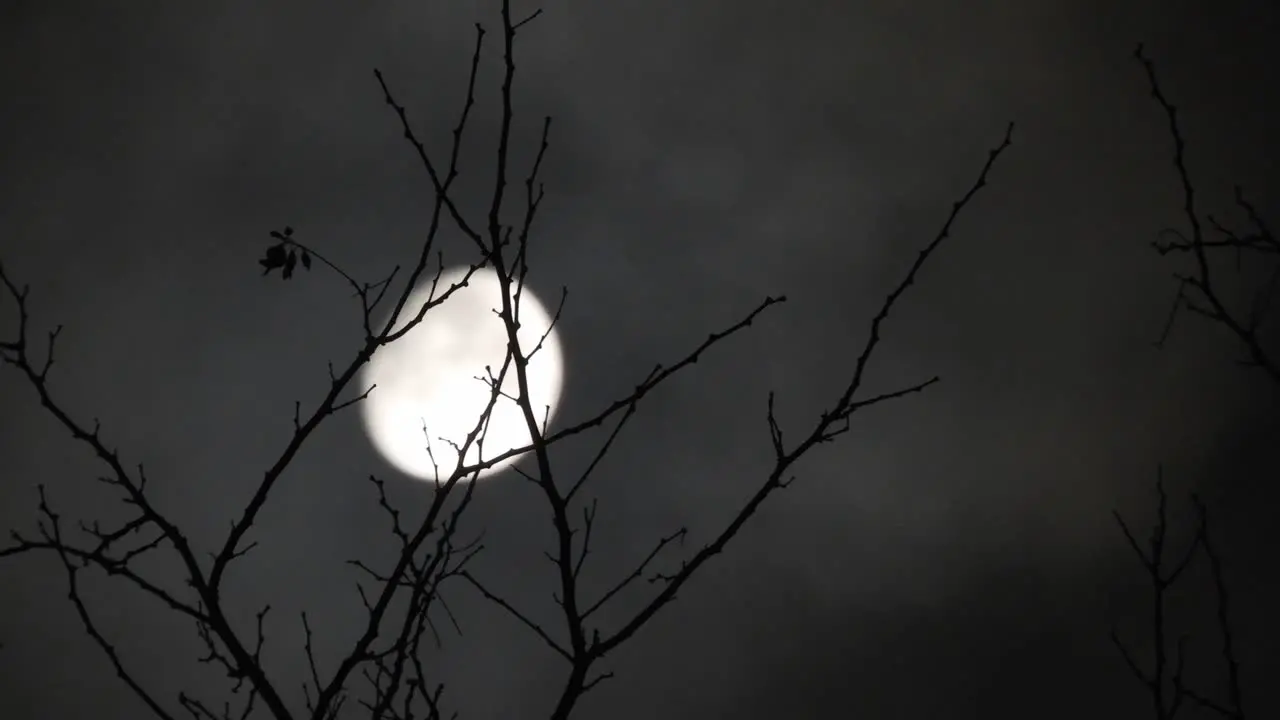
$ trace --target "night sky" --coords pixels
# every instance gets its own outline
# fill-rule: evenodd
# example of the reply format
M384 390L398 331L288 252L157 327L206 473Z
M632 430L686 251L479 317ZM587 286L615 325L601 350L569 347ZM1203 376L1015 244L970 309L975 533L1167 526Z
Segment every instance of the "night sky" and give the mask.
M1124 718L1145 716L1149 702L1107 637L1112 625L1142 655L1149 625L1145 578L1110 514L1118 508L1145 537L1162 464L1175 537L1190 537L1192 490L1207 501L1229 577L1248 713L1280 718L1280 699L1266 681L1280 673L1280 598L1274 537L1280 392L1240 365L1230 336L1192 317L1180 319L1165 349L1153 348L1185 265L1150 250L1159 230L1182 221L1167 124L1131 51L1142 40L1182 121L1202 209L1239 224L1230 191L1237 182L1279 224L1274 53L1280 10L1268 0L916 2L551 0L517 39L515 170L524 177L544 114L555 117L544 175L548 195L532 241L530 287L551 305L569 287L561 328L569 372L559 419L584 417L772 295L790 298L646 400L590 489L601 506L587 588L606 588L664 535L687 524L686 554L705 543L763 480L771 461L764 402L775 390L782 424L797 435L843 388L877 309L1015 120L1014 143L890 319L867 381L870 394L941 375L941 384L856 416L849 434L811 453L798 475L655 621L605 663L618 676L589 693L575 718ZM64 324L51 387L79 419L97 419L129 465L145 462L154 498L204 551L213 549L291 433L293 402L312 403L327 389L326 363L346 364L362 339L358 308L340 279L317 270L285 283L258 273L268 230L288 225L357 277L374 280L415 257L431 210L431 185L372 75L379 67L429 150L443 161L464 90L476 20L498 30L498 2L75 3L10 0L0 5L0 263L29 290L34 334ZM299 708L305 669L299 611L309 611L321 661L332 664L363 616L348 559L385 560L391 537L367 474L376 473L404 508L424 507L431 491L380 460L352 411L328 421L282 479L225 591L237 624L271 602L265 665ZM6 720L145 717L141 706L79 626L55 555L0 560L0 713ZM566 668L536 637L462 584L447 597L461 624L430 657L450 708L467 718L544 717ZM68 520L124 518L93 457L53 423L26 382L7 365L0 373L0 529L35 530L38 482ZM476 567L494 589L554 626L550 517L538 490L509 472L481 481L465 532L486 532ZM118 580L92 576L84 592L127 665L171 707L182 689L220 705L228 681L203 664L194 627ZM498 34L491 32L457 192L466 212L484 209L490 188L500 75ZM1189 675L1209 693L1220 689L1207 566L1196 564L1174 599L1173 634L1191 634ZM552 457L570 475L589 460L600 433L562 444ZM449 266L473 261L475 252L455 230L440 239ZM643 583L604 619L616 622L654 590ZM16 326L8 297L0 305L3 337ZM174 577L172 562L143 563L161 577Z

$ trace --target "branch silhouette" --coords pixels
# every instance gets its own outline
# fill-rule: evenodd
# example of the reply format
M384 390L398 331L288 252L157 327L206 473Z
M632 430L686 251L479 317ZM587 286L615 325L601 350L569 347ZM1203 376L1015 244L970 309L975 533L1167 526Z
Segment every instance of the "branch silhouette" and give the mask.
M49 383L59 329L49 333L43 361L34 356L27 293L0 263L0 281L17 310L15 335L0 342L0 358L32 386L42 406L75 441L90 447L106 471L99 480L115 490L134 515L115 527L82 521L79 538L72 538L40 485L38 536L14 533L0 558L38 552L53 554L66 570L69 595L85 629L123 681L155 717L233 718L263 713L279 720L301 717L330 720L358 710L374 718L445 718L445 691L423 659L424 642L442 643L438 620L459 627L446 600L454 583L472 590L541 639L568 666L549 718L567 719L585 693L613 674L600 664L646 626L745 527L763 503L794 480L798 462L848 431L854 413L924 390L940 379L935 376L887 393L863 395L863 384L891 313L945 241L1013 139L1011 122L978 173L873 315L860 353L848 359L848 376L833 387L826 408L789 444L774 413L774 393L768 393L765 417L774 457L728 523L668 573L655 569L688 535L681 527L655 540L649 553L598 597L584 597L578 579L590 556L596 501L583 498L602 460L647 397L674 376L688 370L707 353L718 351L786 297L770 295L672 360L658 364L625 395L555 429L548 427L549 410L532 402L527 367L547 336L526 349L517 334L534 229L545 190L539 178L550 143L551 117L543 120L537 153L524 178L523 208L513 212L511 143L517 35L542 13L514 19L508 0L501 2L502 78L493 183L483 218L468 218L452 196L475 96L486 29L477 24L466 90L445 164L433 160L382 71L374 71L380 90L431 183L434 199L424 240L405 274L397 264L381 281L361 281L290 226L268 232L272 241L259 261L265 275L280 269L282 279L293 279L296 267L331 271L360 303L363 339L345 366L328 368L328 382L307 412L295 401L292 433L252 490L223 540L210 549L194 547L180 528L151 504L143 465L130 466L104 441L99 425L78 419ZM457 452L454 467L437 467L429 503L414 521L392 503L380 478L369 478L396 545L396 553L380 561L349 560L366 618L333 667L323 667L309 615L300 612L304 641L296 651L305 670L300 708L261 663L273 617L267 605L257 611L252 629L236 630L227 617L224 582L232 567L258 544L250 537L289 468L327 418L364 400L376 387L357 388L359 373L381 348L401 339L480 271L493 272L501 286L495 310L507 333L507 351L498 369L486 369L489 402L461 441L446 440ZM555 564L555 623L541 621L491 589L469 564L484 547L480 538L464 539L462 530L479 473L514 459L525 463L510 468L538 487L550 513L556 541L546 554ZM205 651L200 661L228 677L227 699L215 704L182 690L161 692L145 686L121 657L80 594L77 573L90 566L135 586L164 607L191 619ZM530 439L527 444L466 460L472 447L483 449L492 412L500 401L518 404ZM551 448L568 438L607 428L585 471L576 476L558 475ZM447 223L459 229L475 247L462 280L442 287L445 260L435 241ZM655 590L636 613L611 628L593 624L599 610L643 581ZM140 570L137 559L158 553L174 555L181 565L180 590ZM429 287L429 299L419 308L409 307L412 294ZM557 327L569 292L564 289L551 328ZM389 308L381 324L373 316L381 307ZM433 439L424 430L423 442L430 453ZM512 376L516 390L502 390Z
M1212 215L1206 221L1223 237L1215 240L1206 237L1205 222L1196 206L1197 191L1187 167L1186 145L1178 118L1178 108L1169 100L1161 87L1154 64L1145 53L1143 45L1139 43L1134 52L1135 60L1143 67L1152 96L1164 113L1174 148L1173 161L1182 196L1182 214L1190 233L1171 228L1163 229L1161 236L1175 239L1154 241L1151 246L1161 255L1189 255L1193 261L1193 273L1175 273L1178 284L1174 301L1156 344L1160 348L1167 342L1179 312L1185 310L1205 318L1229 331L1245 352L1245 364L1259 368L1273 383L1280 383L1280 360L1274 348L1267 348L1261 335L1262 325L1274 308L1280 289L1280 243L1239 186L1234 188L1236 203L1245 213L1253 227L1250 233L1239 234L1226 228ZM1268 262L1267 279L1254 291L1249 310L1244 312L1231 308L1213 267L1214 254L1223 250L1235 250L1237 269L1246 255L1261 268Z
M1151 698L1152 716L1157 720L1171 720L1188 702L1228 720L1245 720L1235 637L1229 615L1230 597L1220 552L1210 537L1207 505L1196 495L1190 497L1198 518L1195 531L1183 555L1170 567L1166 553L1169 529L1162 467L1157 473L1157 517L1145 551L1119 513L1114 516L1130 548L1136 555L1150 581L1152 658L1150 669L1144 669L1113 628L1111 638L1128 669L1146 689ZM1234 189L1236 203L1247 215L1253 232L1241 234L1227 228L1210 214L1203 218L1196 206L1197 191L1187 167L1186 146L1175 105L1169 101L1160 84L1154 64L1139 43L1133 56L1143 69L1152 96L1164 113L1174 148L1173 163L1181 191L1181 209L1188 231L1166 228L1152 245L1160 256L1190 256L1194 268L1191 274L1177 273L1178 291L1155 346L1165 346L1179 312L1186 310L1228 330L1247 355L1246 364L1260 368L1271 383L1280 383L1280 370L1274 350L1266 347L1262 337L1263 323L1275 302L1280 273L1280 244L1240 187ZM1166 610L1169 592L1196 556L1203 556L1209 565L1216 604L1215 616L1227 698L1219 701L1191 685L1184 673L1188 635L1182 634L1171 647L1169 621ZM1214 268L1214 259L1224 251L1234 251L1238 270L1246 257L1266 270L1267 279L1255 290L1249 310L1244 313L1231 309ZM1206 238L1205 226L1211 226L1220 236L1216 239Z
M1157 496L1156 517L1145 550L1118 511L1113 515L1129 546L1139 561L1150 582L1152 662L1149 669L1144 669L1113 627L1111 639L1129 670L1146 689L1151 699L1152 717L1158 720L1172 720L1187 702L1215 713L1226 720L1245 720L1234 631L1229 618L1230 597L1220 554L1210 538L1207 507L1197 495L1190 496L1198 518L1195 531L1180 556L1171 560L1168 551L1169 544L1168 501L1161 468L1157 472L1156 490ZM1225 702L1213 700L1209 695L1195 688L1187 679L1184 672L1189 636L1181 633L1171 645L1169 620L1167 611L1169 592L1181 579L1184 572L1197 556L1203 556L1208 563L1214 583L1217 631L1221 642L1221 656L1228 696Z

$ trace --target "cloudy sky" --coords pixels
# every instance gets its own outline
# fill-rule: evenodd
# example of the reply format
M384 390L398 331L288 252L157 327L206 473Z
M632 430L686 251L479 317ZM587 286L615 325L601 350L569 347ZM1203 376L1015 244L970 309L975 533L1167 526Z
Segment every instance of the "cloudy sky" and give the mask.
M1230 214L1231 184L1244 183L1264 208L1276 208L1274 75L1266 76L1280 14L1264 0L868 2L549 0L518 46L516 161L529 160L543 114L555 117L530 283L546 299L571 289L561 329L569 369L561 418L582 417L773 293L791 300L650 398L591 489L601 505L593 581L603 585L645 553L654 539L687 524L691 546L706 541L764 478L770 453L763 409L770 389L794 435L836 397L866 336L868 320L1015 119L1015 144L893 317L871 369L871 391L942 376L928 391L860 415L848 435L810 455L793 484L649 627L608 662L617 677L589 695L578 715L603 718L952 717L1121 718L1145 711L1147 700L1107 639L1111 625L1142 649L1148 624L1142 575L1110 517L1118 507L1146 534L1157 465L1163 463L1177 530L1188 530L1187 492L1198 489L1211 504L1231 577L1249 711L1263 717L1280 711L1263 683L1277 668L1280 596L1268 527L1280 403L1261 378L1238 369L1228 339L1196 322L1181 323L1166 350L1151 348L1173 295L1176 264L1149 251L1158 229L1180 220L1166 125L1129 53L1143 39L1184 119L1192 169L1208 208ZM318 271L287 284L257 274L268 230L288 224L358 277L373 279L417 254L431 206L430 185L372 77L380 67L432 153L444 153L463 90L476 20L496 30L496 2L118 4L14 1L1 8L0 262L30 289L34 324L64 326L53 389L81 419L96 418L129 463L145 462L156 498L203 548L213 548L291 432L292 402L313 403L327 389L326 362L346 363L360 339L359 313L339 280ZM309 611L329 658L354 634L361 610L347 559L385 557L389 534L366 475L376 472L405 507L424 505L429 492L378 459L353 413L328 422L285 476L256 531L261 545L228 580L240 622L271 601L267 663L286 690L304 678L298 611ZM8 719L140 717L143 710L80 629L55 558L6 559L0 567L0 712ZM545 646L462 586L450 600L463 626L433 658L453 708L472 718L540 717L564 672ZM0 529L33 529L39 482L68 518L117 517L91 457L54 426L16 372L0 372ZM487 533L479 568L494 588L552 623L547 511L535 489L506 474L481 485L467 528ZM195 631L122 584L93 579L86 592L128 665L171 704L182 689L216 700L227 683L198 663ZM477 210L490 178L499 66L487 55L458 197ZM1213 688L1215 637L1200 566L1175 604L1177 628L1191 634L1196 676ZM596 437L563 446L554 457L570 472L587 458ZM451 230L441 240L448 264L470 261L467 243ZM6 300L0 327L11 333L14 305Z

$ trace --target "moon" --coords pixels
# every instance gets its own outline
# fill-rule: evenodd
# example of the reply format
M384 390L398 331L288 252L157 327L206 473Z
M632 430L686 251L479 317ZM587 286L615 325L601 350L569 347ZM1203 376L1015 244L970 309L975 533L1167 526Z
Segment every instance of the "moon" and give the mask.
M491 388L483 379L499 373L506 357L508 338L499 314L502 287L495 272L481 268L447 300L427 311L421 322L400 338L378 349L361 374L364 386L376 386L360 404L366 432L377 451L398 470L417 479L435 481L448 479L458 464L458 449L477 423L491 397ZM526 286L520 294L518 340L525 355L534 352L526 367L530 398L539 423L553 415L563 387L564 365L560 339L552 324L552 317ZM465 465L478 462L531 442L525 418L514 398L519 395L514 362L508 369L502 385L504 396L497 399L485 431L467 451ZM430 282L412 292L396 324L399 330L422 309L431 292ZM465 277L466 267L443 272L437 285L437 296ZM479 472L479 477L491 475L513 463L514 457Z

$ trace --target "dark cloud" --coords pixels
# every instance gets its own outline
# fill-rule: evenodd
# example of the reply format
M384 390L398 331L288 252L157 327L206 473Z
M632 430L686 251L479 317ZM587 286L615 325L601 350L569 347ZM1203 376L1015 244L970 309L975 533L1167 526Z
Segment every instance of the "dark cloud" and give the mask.
M776 389L785 426L798 435L845 381L874 309L973 178L1010 119L1019 122L1014 145L895 316L873 368L873 390L942 375L943 384L855 421L852 433L803 463L799 482L770 505L724 558L614 661L619 677L586 701L584 717L788 716L1121 717L1144 706L1105 636L1111 622L1139 633L1142 586L1109 516L1117 505L1143 523L1158 461L1175 497L1199 487L1223 516L1253 688L1276 666L1262 516L1273 497L1276 398L1233 365L1227 338L1187 322L1164 352L1152 349L1175 285L1147 243L1179 216L1166 127L1129 52L1144 39L1185 116L1193 169L1210 202L1227 209L1234 181L1275 198L1267 63L1278 15L1265 2L924 3L558 2L521 37L516 161L528 166L541 114L554 115L546 208L535 244L534 286L545 299L571 288L562 328L571 371L562 417L578 417L774 293L792 300L651 399L597 482L602 518L597 585L680 523L703 541L759 481L767 451L764 396ZM30 284L39 324L65 323L56 389L82 417L96 416L130 462L146 461L158 497L202 544L215 542L288 434L293 399L317 397L327 361L346 362L360 336L355 306L318 272L292 283L260 282L254 267L268 229L288 223L360 277L378 278L422 241L431 187L371 75L381 67L431 152L443 153L462 98L475 20L495 23L493 3L374 2L337 7L279 1L157 8L10 2L3 21L0 210L5 268ZM382 473L399 501L420 504L425 493L374 457L353 415L330 422L288 475L261 521L261 548L233 578L242 621L266 598L279 608L271 667L293 688L303 607L327 630L329 657L352 632L360 607L342 560L390 547L366 474ZM56 566L25 560L6 564L0 602L0 705L11 718L133 716L139 709L77 627ZM560 678L550 654L474 596L458 595L466 635L448 640L440 669L467 716L535 715ZM35 482L45 482L68 515L104 513L91 459L55 428L14 373L0 374L1 526L31 527ZM536 493L500 478L480 487L472 527L488 529L484 569L503 592L550 613L550 578L537 550L550 533ZM221 687L195 666L193 633L117 585L99 584L93 598L126 655L149 683L173 689ZM461 181L463 206L477 210L488 192L498 65L487 55ZM453 234L443 240L447 261L464 263L468 246ZM576 441L557 457L580 469L589 445ZM1204 599L1192 592L1185 612L1208 629ZM1249 697L1261 717L1275 700Z

